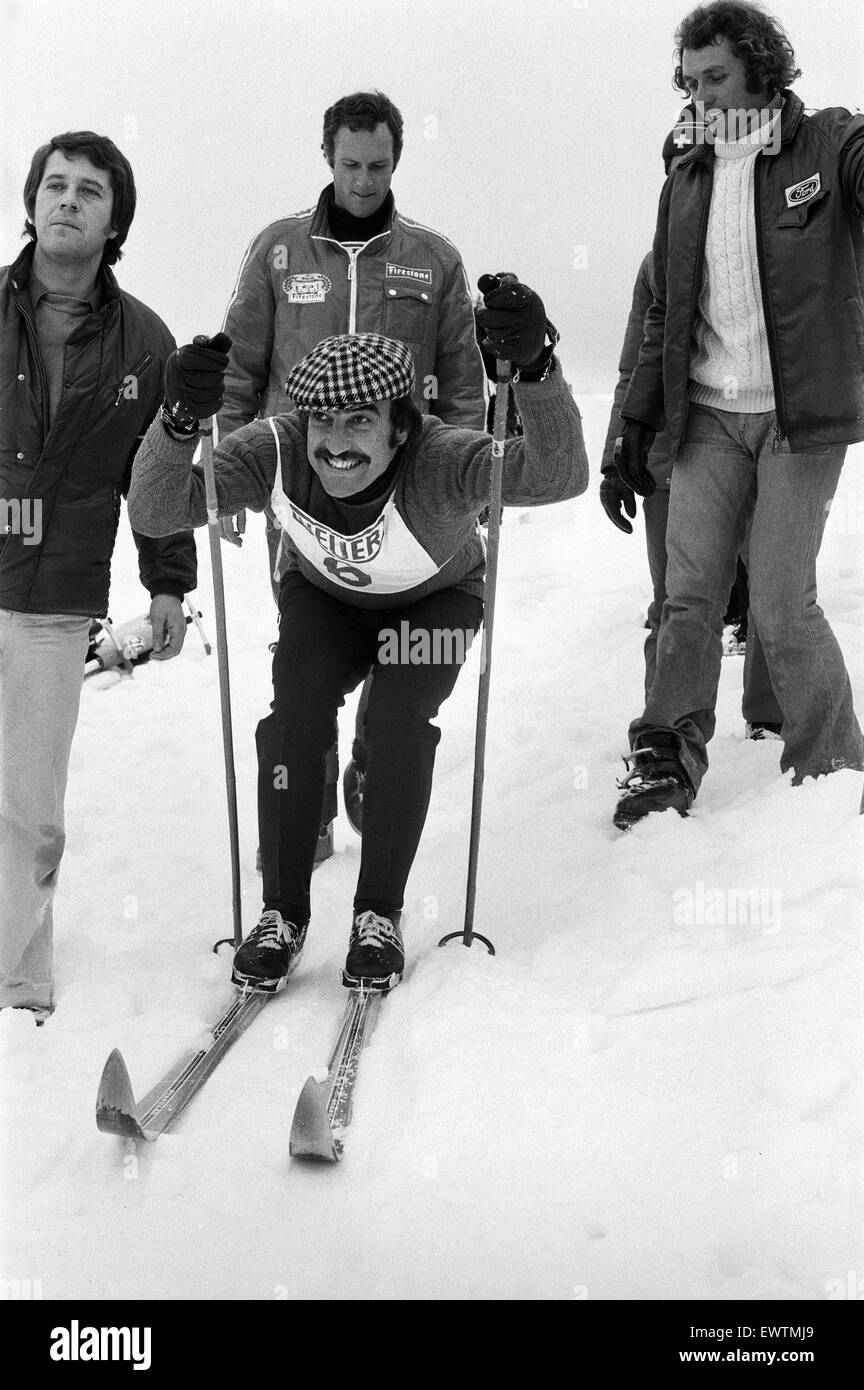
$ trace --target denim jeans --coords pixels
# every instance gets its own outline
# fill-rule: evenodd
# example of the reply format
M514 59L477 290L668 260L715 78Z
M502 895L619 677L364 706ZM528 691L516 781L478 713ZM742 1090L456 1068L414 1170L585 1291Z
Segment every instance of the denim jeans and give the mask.
M51 908L65 842L64 801L71 745L77 721L90 621L87 617L29 614L0 609L0 1006L51 1006L52 998L53 921Z
M647 551L653 591L652 601L648 610L648 633L644 644L645 666L645 697L647 701L656 670L656 649L666 591L666 569L667 563L666 536L669 508L669 487L659 487L643 501ZM742 715L749 724L781 724L783 716L776 699L756 626L751 614L749 624L743 678ZM746 565L747 548L745 543L742 553Z
M839 645L816 599L816 558L845 455L845 445L834 445L796 454L775 433L775 413L745 414L691 404L685 438L673 469L667 532L666 599L657 643L656 670L643 714L630 725L631 747L650 744L652 731L670 730L679 737L682 765L696 791L707 768L707 745L714 733L716 696L721 662L723 614L735 571L736 559L749 530L750 605L773 689L783 714L781 770L793 770L793 782L845 767L864 768L864 746L853 708L851 686Z

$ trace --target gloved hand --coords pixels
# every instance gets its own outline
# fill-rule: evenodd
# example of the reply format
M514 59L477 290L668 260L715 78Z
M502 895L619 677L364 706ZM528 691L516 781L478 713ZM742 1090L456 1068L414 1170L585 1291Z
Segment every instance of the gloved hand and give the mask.
M224 388L224 374L228 365L231 339L222 332L211 338L197 336L192 343L174 351L167 360L164 373L165 407L179 424L197 421L215 415L222 404Z
M549 354L545 347L547 320L543 301L534 291L508 274L493 275L487 274L480 277L477 285L484 297L484 307L476 311L476 319L487 335L480 346L498 357L530 370L541 364Z
M246 513L245 509L232 515L219 518L219 528L221 539L241 547L246 530Z
M648 455L657 433L642 421L627 419L624 423L623 435L616 439L613 456L619 474L625 486L641 496L648 497L655 491L656 483L648 468Z
M622 505L628 516L635 519L637 509L634 494L630 487L625 485L617 473L604 473L600 485L600 499L604 510L609 518L616 527L627 534L632 534L633 528L623 515L621 509Z

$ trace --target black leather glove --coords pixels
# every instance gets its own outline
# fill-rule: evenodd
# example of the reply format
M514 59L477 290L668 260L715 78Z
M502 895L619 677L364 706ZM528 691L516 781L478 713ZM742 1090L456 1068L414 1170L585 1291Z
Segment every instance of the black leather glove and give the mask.
M164 372L165 410L180 429L216 414L223 402L224 374L228 366L231 341L226 334L220 333L211 338L197 336L192 343L175 350L167 360Z
M604 473L600 485L600 499L604 510L609 518L616 527L627 534L632 534L633 528L623 515L621 510L622 506L629 517L635 518L637 509L634 493L622 480L617 473Z
M648 455L657 433L642 421L626 419L622 434L616 441L613 456L619 474L624 484L634 492L643 497L648 497L655 491L656 483L648 468Z
M486 334L481 347L499 358L508 360L515 366L532 370L543 364L550 354L545 345L547 325L545 308L539 294L509 275L503 273L498 275L487 274L480 277L477 285L484 297L484 307L476 311L477 322Z

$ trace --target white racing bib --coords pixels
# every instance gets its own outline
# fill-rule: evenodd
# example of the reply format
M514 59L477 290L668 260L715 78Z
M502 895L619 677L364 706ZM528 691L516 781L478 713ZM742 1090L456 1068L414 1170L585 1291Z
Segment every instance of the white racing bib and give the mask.
M271 503L274 513L295 550L331 582L346 589L385 595L410 590L434 576L440 568L410 531L398 511L392 493L375 521L356 534L346 535L309 516L285 494L282 484L281 447L274 421L270 417L269 422L276 443L277 465Z

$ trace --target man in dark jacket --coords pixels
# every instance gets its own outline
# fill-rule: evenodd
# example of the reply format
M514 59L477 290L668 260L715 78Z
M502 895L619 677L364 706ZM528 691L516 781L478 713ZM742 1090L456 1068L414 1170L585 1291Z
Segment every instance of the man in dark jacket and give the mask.
M601 465L600 501L615 527L630 535L633 528L627 517L636 517L635 497L618 472L615 460L615 447L623 427L620 411L640 351L646 314L654 299L652 272L653 254L647 253L638 269L619 365L619 379L615 389ZM645 641L645 698L649 695L656 668L656 646L666 594L666 540L672 467L668 434L664 429L654 437L647 464L656 487L643 501L646 547L653 592L646 625L648 631ZM739 632L745 632L747 644L742 707L749 739L778 738L783 716L773 691L755 625L747 634L749 595L746 569L739 557L736 577L724 620L728 625L733 609ZM694 143L693 122L685 118L696 114L688 103L679 122L664 140L662 155L667 178Z
M63 804L71 743L75 729L91 618L106 614L112 553L123 495L128 491L133 453L160 405L163 366L175 343L164 323L146 306L120 290L109 267L118 260L136 207L131 166L109 139L86 131L58 136L35 153L25 186L26 233L32 241L13 265L0 271L0 421L0 521L5 534L0 541L0 1006L25 1007L41 1018L52 1009L52 902L65 840ZM136 535L141 581L150 594L155 660L178 655L186 633L181 599L197 583L194 538L186 532L159 541Z
M864 118L839 107L808 113L788 85L799 75L789 41L776 22L755 6L724 1L693 10L678 30L677 84L705 115L704 137L683 158L661 194L653 258L654 300L647 314L641 352L620 412L625 421L618 465L624 482L643 497L654 489L646 458L655 434L666 425L674 462L667 533L667 603L658 639L657 669L644 712L630 727L632 771L623 784L614 822L623 828L651 811L672 807L686 814L707 767L706 746L714 731L723 610L749 523L750 604L783 718L781 770L792 769L794 782L839 768L864 768L864 750L842 652L816 599L815 559L848 444L864 438L864 235Z

